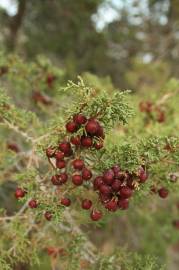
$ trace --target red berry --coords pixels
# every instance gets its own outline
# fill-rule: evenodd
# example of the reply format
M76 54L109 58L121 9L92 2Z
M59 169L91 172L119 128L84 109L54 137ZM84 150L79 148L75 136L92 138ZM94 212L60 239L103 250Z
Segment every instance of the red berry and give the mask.
M162 198L166 198L168 196L169 192L166 188L162 187L164 188L160 188L158 191L159 196Z
M74 169L81 170L83 169L84 165L84 161L80 159L76 159L72 162Z
M105 193L101 193L100 192L99 197L101 201L101 202L105 204L106 203L112 199L113 195L112 193L104 194Z
M105 137L103 128L99 125L97 133L94 135L97 137L104 139Z
M114 211L116 211L118 207L117 200L116 199L112 199L112 200L108 202L105 204L105 208L109 210L110 211L116 212Z
M55 175L51 177L51 181L53 185L61 185L62 184L60 180L58 175Z
M52 147L48 147L46 150L46 155L49 159L50 158L54 157L55 151Z
M94 147L98 150L101 150L99 149L103 148L103 142L102 141L94 143Z
M144 183L148 178L148 174L146 172L143 168L142 166L139 170L139 175L140 183Z
M7 146L8 149L16 153L20 152L20 149L18 145L14 143L8 143Z
M102 212L97 210L92 210L91 214L90 215L90 216L93 221L97 221L102 218Z
M80 175L79 175L76 174L72 176L72 182L76 185L78 186L82 184L83 182L82 176Z
M56 152L55 153L55 158L58 160L62 160L64 157L65 156L63 152L59 151L58 151Z
M120 190L120 194L122 198L127 198L131 197L133 193L132 189L131 189L128 187L123 186Z
M81 125L86 123L87 119L84 115L80 114L77 114L73 116L74 123L75 121L77 125Z
M93 142L92 138L83 136L81 138L81 144L82 146L87 148L92 147L93 143Z
M21 188L16 188L15 195L15 196L17 199L22 198L25 196L26 192Z
M78 135L74 137L70 137L72 138L70 140L73 145L79 146L81 143L81 139L79 135Z
M94 189L95 190L99 189L100 185L103 184L103 177L101 176L99 176L95 178L93 183Z
M114 191L117 192L120 190L122 183L120 180L115 179L113 183L112 182L112 186L111 186Z
M37 208L38 204L36 200L35 199L31 199L28 204L30 208Z
M65 168L66 164L64 160L56 160L56 167L60 169Z
M128 199L122 199L122 198L118 200L118 205L119 209L124 210L128 209L129 205L129 203Z
M49 222L52 218L52 213L48 211L46 211L44 215L44 216Z
M71 205L71 200L68 198L62 198L61 200L61 204L68 207L69 206Z
M114 174L113 170L109 169L111 170L107 170L103 175L103 177L104 181L103 179L104 183L106 183L107 185L111 185L113 183L114 179Z
M68 154L71 153L72 149L71 150L71 146L69 142L63 142L59 144L59 148L64 154Z
M91 135L95 135L97 133L99 128L99 124L95 119L91 119L90 121L89 119L85 127L86 132Z
M92 175L92 174L91 170L87 169L88 168L83 168L82 173L82 177L84 180L88 180L91 179Z
M86 210L90 209L92 205L92 201L87 199L84 199L82 202L82 208Z
M111 187L109 187L109 186L105 184L101 184L99 188L100 192L103 194L110 194L112 191Z
M72 121L70 123L69 121L66 125L66 130L71 133L72 133L76 132L78 127L76 123Z

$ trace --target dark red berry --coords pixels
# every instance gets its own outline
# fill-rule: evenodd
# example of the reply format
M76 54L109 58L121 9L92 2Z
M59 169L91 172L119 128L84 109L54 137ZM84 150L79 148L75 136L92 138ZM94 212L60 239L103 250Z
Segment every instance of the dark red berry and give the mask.
M124 210L128 209L129 205L129 203L128 199L122 199L122 198L118 200L118 205L119 209Z
M123 186L120 190L120 194L122 198L127 198L131 197L133 193L132 189L131 189L128 187Z
M102 218L102 212L97 210L92 210L91 214L90 215L90 216L93 221L97 221Z
M111 200L113 196L113 194L111 193L106 194L102 193L99 194L100 201L104 204Z
M79 146L81 143L81 139L79 135L78 135L74 137L70 137L72 138L70 140L73 145Z
M71 200L69 198L65 198L65 197L61 199L61 204L68 207L69 206L71 205Z
M81 144L82 146L87 148L92 147L93 143L93 141L91 137L87 137L83 136L81 138Z
M142 166L139 170L139 175L140 183L144 183L148 178L148 174L147 173L143 168Z
M95 135L97 137L104 139L105 137L103 128L99 125L98 130Z
M71 146L69 142L63 142L59 144L59 148L64 154L68 154L71 153L72 149L71 150Z
M52 213L48 211L46 211L44 215L44 216L49 222L52 218Z
M73 121L71 121L67 123L66 126L66 130L71 133L72 133L76 132L78 127L76 123Z
M159 196L162 198L166 198L168 196L169 192L166 188L162 187L164 188L160 188L158 191Z
M55 153L55 158L58 160L63 160L64 156L65 156L63 152L62 151L58 151L56 152Z
M56 160L56 167L60 169L65 168L66 164L64 160Z
M88 168L83 168L82 173L82 177L84 180L88 180L91 179L92 175L92 174L91 170L87 169Z
M112 199L112 200L108 202L105 204L105 208L109 210L110 211L116 212L115 211L117 210L118 206L117 200L116 199Z
M35 199L31 199L28 204L30 208L37 208L38 204L36 200Z
M59 178L59 175L54 175L51 177L51 181L53 185L61 185L62 184Z
M81 170L83 169L84 165L84 161L80 159L75 159L75 161L74 159L72 163L74 168L74 169Z
M157 191L157 188L154 186L153 185L150 189L151 193L155 193L156 195Z
M115 179L114 182L113 181L111 188L112 186L113 191L118 192L120 190L122 183L120 180Z
M74 123L75 121L77 125L81 125L86 123L87 119L84 115L80 114L77 114L73 116Z
M87 133L91 135L95 135L98 131L99 127L99 123L94 119L90 119L92 120L88 120L87 124L85 125L85 129Z
M17 199L22 198L25 196L26 192L21 188L16 188L15 195L15 196Z
M107 185L111 185L113 183L114 179L114 173L112 169L108 170L103 174L103 179L104 183L109 184Z
M104 183L103 181L103 177L101 176L99 176L95 178L93 183L94 189L95 190L99 189L100 185Z
M50 158L54 157L55 152L54 148L50 147L49 146L46 150L46 155L49 159Z
M101 150L99 149L103 148L103 142L101 141L94 143L94 147L98 150Z
M135 189L135 181L134 183L133 178L129 178L128 180L127 178L127 186L132 189Z
M8 143L7 145L7 149L8 149L16 153L20 152L20 149L18 145L14 143Z
M82 205L81 205L83 209L87 210L91 208L92 204L92 201L87 199L85 199L82 201Z
M111 187L105 184L101 184L99 188L99 191L103 194L110 194L112 191Z
M174 220L173 222L173 226L177 229L179 230L179 220Z
M72 182L77 186L82 185L83 181L82 177L83 176L79 175L76 174L72 176Z

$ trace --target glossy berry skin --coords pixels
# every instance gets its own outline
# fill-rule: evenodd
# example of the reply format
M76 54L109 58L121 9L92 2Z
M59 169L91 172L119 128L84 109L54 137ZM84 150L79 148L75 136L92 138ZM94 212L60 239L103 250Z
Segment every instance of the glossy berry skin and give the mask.
M52 147L48 147L46 150L46 155L49 159L50 158L54 157L55 151Z
M128 199L122 199L122 198L118 200L118 205L119 209L124 210L128 209L129 205L129 203Z
M55 158L58 160L63 160L64 156L65 156L63 152L61 151L57 151L55 154Z
M28 204L30 208L37 208L38 204L36 200L35 199L31 199Z
M92 210L91 214L90 215L90 216L93 221L97 221L101 219L102 217L102 212L97 210Z
M96 142L94 145L95 149L100 150L102 147L103 149L103 142L101 140L100 142Z
M71 150L71 146L69 142L63 142L59 144L59 148L64 154L68 154L71 153L72 149Z
M67 173L60 173L58 176L59 179L62 184L66 183L68 179L68 177Z
M69 198L65 198L65 197L61 199L61 204L67 207L71 205L71 200Z
M91 137L87 137L83 136L81 138L81 145L84 147L88 148L93 146L93 141Z
M99 127L99 123L94 119L90 119L92 120L88 120L87 124L85 125L85 129L87 133L93 136L94 135L98 132Z
M121 197L125 199L131 197L133 193L132 189L131 189L128 187L123 186L120 190L120 193Z
M113 191L118 192L121 188L122 182L119 180L115 179L111 186Z
M158 191L159 196L164 199L165 198L168 196L169 192L166 188L162 187L164 188L160 188Z
M15 196L17 199L22 198L25 196L26 192L21 188L16 188L15 195Z
M82 178L85 180L90 180L92 176L92 174L91 170L87 169L88 168L83 168L82 173Z
M105 204L105 208L109 210L110 211L115 212L116 211L118 207L118 203L116 199L112 199L112 200L108 202Z
M112 191L111 187L107 186L109 185L103 184L101 185L100 185L99 189L100 193L105 194L110 194Z
M81 205L83 209L88 210L90 209L92 205L92 201L87 199L85 199L83 200Z
M81 145L81 139L79 135L78 135L74 137L71 137L70 141L73 145L77 146Z
M86 123L87 122L87 118L82 114L77 114L73 116L73 118L74 122L78 125L82 125Z
M44 216L46 219L46 220L50 221L52 218L52 213L48 211L46 211L44 215Z
M74 159L72 163L74 168L74 169L78 170L82 170L84 166L84 161L80 159L75 159L75 161Z
M71 121L67 123L66 126L66 130L71 133L72 133L76 132L78 127L76 123L73 121Z
M103 177L101 176L97 176L94 180L93 184L94 190L95 190L99 189L100 185L104 183L103 181Z
M72 181L74 185L78 186L82 185L83 181L82 177L83 176L79 175L76 174L72 176Z
M104 183L108 184L106 185L111 185L114 181L114 174L113 170L109 169L111 170L107 170L103 175L103 179Z
M64 160L56 160L56 166L58 169L62 169L65 168L66 164Z

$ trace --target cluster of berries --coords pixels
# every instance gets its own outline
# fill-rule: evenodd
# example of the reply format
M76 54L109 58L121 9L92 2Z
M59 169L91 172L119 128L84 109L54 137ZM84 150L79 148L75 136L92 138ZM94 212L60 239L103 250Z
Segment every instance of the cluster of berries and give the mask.
M166 122L165 121L165 114L163 110L158 106L154 104L150 101L143 101L139 103L139 107L140 111L146 113L147 119L154 120L160 123Z

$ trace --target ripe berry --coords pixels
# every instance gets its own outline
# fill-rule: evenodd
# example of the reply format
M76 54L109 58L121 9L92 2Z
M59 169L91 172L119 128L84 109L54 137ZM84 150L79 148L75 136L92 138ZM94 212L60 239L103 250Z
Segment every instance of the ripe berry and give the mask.
M111 186L114 191L117 192L120 190L122 184L121 181L116 179L117 180L113 180L115 181L111 184L113 185Z
M118 207L117 200L116 199L112 199L112 200L108 202L105 204L105 208L109 210L110 211L116 212L114 211L116 211Z
M101 150L99 149L103 148L103 142L102 141L94 143L94 147L98 150Z
M84 165L84 161L80 159L76 159L72 162L74 169L81 170L83 169Z
M61 204L68 207L69 206L71 205L71 200L68 198L62 198L61 200Z
M97 210L92 210L91 214L90 215L90 216L93 221L97 221L102 218L102 212Z
M65 168L66 164L64 160L56 160L56 167L60 169Z
M83 182L82 176L80 175L75 174L75 175L72 176L72 182L77 186L81 185Z
M87 119L84 115L80 114L77 114L73 116L73 118L74 122L78 125L81 125L86 123Z
M140 183L144 183L148 178L148 174L146 172L143 168L142 166L139 170L139 175Z
M70 140L73 145L79 146L81 144L81 140L79 135L78 135L74 137L70 137L72 138Z
M67 123L66 126L66 130L71 133L72 133L76 132L78 127L76 123L72 121L71 121Z
M94 189L95 190L99 189L100 185L103 184L103 177L101 176L99 176L95 178L93 183Z
M16 153L20 152L20 149L18 145L14 143L8 143L7 145L7 149L8 149Z
M92 175L92 174L91 170L87 169L88 168L83 168L82 173L82 177L84 180L88 180L91 179Z
M109 186L105 184L101 184L99 188L100 192L103 194L110 194L112 191L111 187L109 187Z
M26 192L21 188L16 188L15 195L15 196L17 199L22 198L25 196Z
M54 157L55 151L52 147L48 147L46 150L46 155L49 159L50 158Z
M44 215L44 216L49 222L52 218L52 213L48 211L46 211Z
M71 153L72 149L71 150L71 146L69 142L63 142L59 144L59 148L64 154L68 154Z
M90 121L89 119L85 127L86 132L91 135L95 135L97 133L99 128L99 124L95 119L91 119Z
M56 151L58 152L55 152L55 158L58 160L62 160L64 157L64 153L60 151Z
M51 181L53 185L61 185L62 184L59 178L59 175L55 175L51 177Z
M82 146L87 148L92 147L93 143L93 142L92 138L83 136L81 138L81 144Z
M113 196L113 194L111 193L106 194L102 193L100 193L99 196L100 199L103 204L105 204L111 200Z
M83 209L87 210L91 208L92 204L92 201L87 199L85 199L82 201L82 205L81 205Z
M113 183L114 179L114 174L113 170L109 169L111 170L107 170L103 175L103 177L104 181L103 179L104 183L105 183L109 185L111 185Z
M162 198L166 198L168 196L169 192L166 188L162 187L164 188L160 188L158 191L159 196Z
M118 205L119 209L124 210L128 209L129 205L129 203L128 199L122 199L122 198L118 200Z
M120 190L120 194L122 198L127 198L131 197L133 192L132 189L131 189L128 187L123 186Z
M28 204L30 208L37 208L38 204L36 200L35 199L31 199Z
M103 128L99 125L97 133L94 135L97 137L104 139L105 137Z

